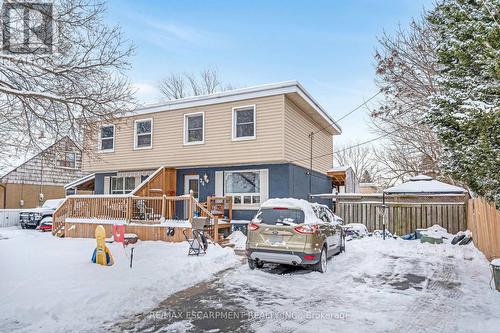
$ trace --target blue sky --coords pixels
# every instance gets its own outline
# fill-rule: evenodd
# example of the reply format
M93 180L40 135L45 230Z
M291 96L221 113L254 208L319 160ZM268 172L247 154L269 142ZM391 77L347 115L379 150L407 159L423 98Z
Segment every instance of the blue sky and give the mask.
M155 102L161 97L156 87L161 78L172 72L195 72L208 67L216 68L223 81L238 87L243 87L288 80L298 80L333 117L337 119L362 103L377 91L374 81L374 65L373 54L377 44L377 37L384 31L391 33L400 24L405 26L412 17L418 17L424 8L430 8L433 2L426 0L300 1L138 1L113 0L108 2L107 22L122 26L124 33L136 45L136 55L131 59L132 67L130 78L139 89L138 97L144 102ZM344 132L336 141L343 143L366 140L376 136L369 131L367 111L363 108L340 122Z

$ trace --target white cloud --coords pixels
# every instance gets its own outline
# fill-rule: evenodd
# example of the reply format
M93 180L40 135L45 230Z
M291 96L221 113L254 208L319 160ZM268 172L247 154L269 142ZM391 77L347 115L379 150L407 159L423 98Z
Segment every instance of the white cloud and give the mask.
M137 90L136 91L136 98L142 103L158 103L161 98L161 93L157 86L153 84L145 82L134 82L136 83L132 83L132 87Z
M132 17L130 13L127 13L126 16L133 20L135 26L139 28L136 32L136 36L165 50L172 51L190 46L212 45L219 40L206 31L191 26L170 21L164 21L153 16L135 13Z

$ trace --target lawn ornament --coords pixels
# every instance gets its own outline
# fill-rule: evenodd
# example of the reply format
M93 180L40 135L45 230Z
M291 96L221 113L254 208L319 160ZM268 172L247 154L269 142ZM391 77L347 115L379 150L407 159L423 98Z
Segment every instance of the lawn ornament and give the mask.
M102 265L110 266L114 264L114 261L111 253L105 244L105 240L106 236L104 227L102 225L98 225L95 230L95 234L97 245L92 257L92 262Z
M123 243L124 241L125 230L125 226L123 224L121 225L115 225L117 224L113 225L113 233L114 241L117 242Z

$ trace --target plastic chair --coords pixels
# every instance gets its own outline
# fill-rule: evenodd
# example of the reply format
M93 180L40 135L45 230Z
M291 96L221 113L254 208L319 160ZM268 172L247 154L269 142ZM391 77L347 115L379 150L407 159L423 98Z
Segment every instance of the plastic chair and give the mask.
M206 250L208 247L208 242L206 237L202 231L195 229L192 230L192 238L190 238L186 229L184 229L183 232L185 238L189 245L188 256L190 255L194 255L198 256L201 254L206 254Z

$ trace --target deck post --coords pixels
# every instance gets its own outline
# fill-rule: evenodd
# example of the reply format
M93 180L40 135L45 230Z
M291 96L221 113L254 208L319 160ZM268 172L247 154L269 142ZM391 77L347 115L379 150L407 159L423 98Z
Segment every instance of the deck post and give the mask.
M207 196L207 210L210 212L212 212L212 199L211 201L212 197L211 196Z
M218 219L216 216L214 219L214 240L217 244L219 240L218 229Z
M166 207L167 203L166 201L166 197L165 193L162 197L162 206L161 210L162 208L161 217L164 219L166 219Z
M130 223L132 219L133 209L133 198L130 196L127 200L127 206L126 219L128 223Z
M230 196L226 196L226 199L228 207L228 214L229 222L231 222L232 218L232 197Z
M190 190L189 196L188 211L188 218L190 223L192 224L193 212L193 198L194 200L193 194L193 190Z

